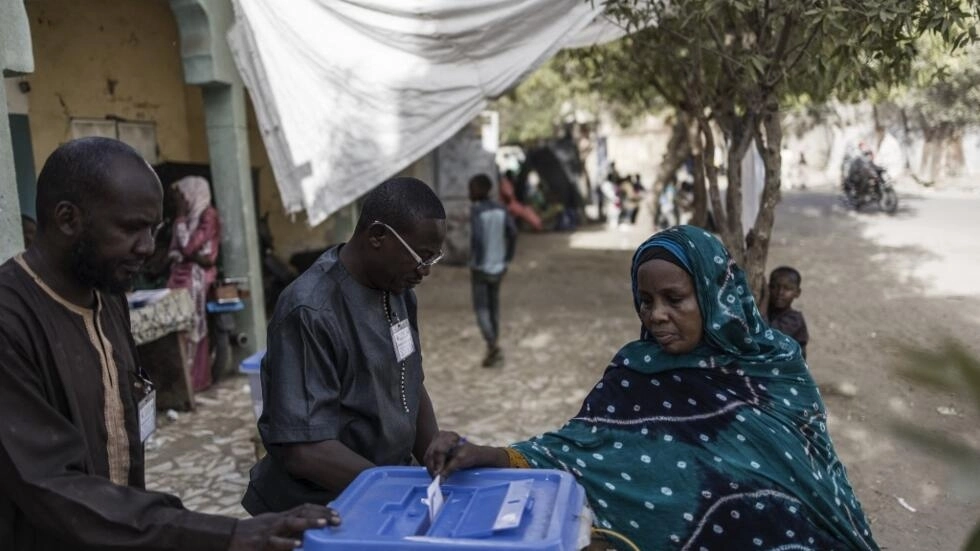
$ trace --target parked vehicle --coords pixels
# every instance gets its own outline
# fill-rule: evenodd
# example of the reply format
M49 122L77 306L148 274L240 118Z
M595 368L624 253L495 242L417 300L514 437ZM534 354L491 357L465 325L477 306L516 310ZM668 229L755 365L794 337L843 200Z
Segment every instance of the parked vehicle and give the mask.
M244 300L249 297L244 296L247 282L246 278L222 278L213 285L210 299L206 304L210 350L212 361L212 381L216 382L234 371L234 367L231 363L232 353L232 347L241 347L246 345L248 341L247 335L237 329L236 313L245 309Z

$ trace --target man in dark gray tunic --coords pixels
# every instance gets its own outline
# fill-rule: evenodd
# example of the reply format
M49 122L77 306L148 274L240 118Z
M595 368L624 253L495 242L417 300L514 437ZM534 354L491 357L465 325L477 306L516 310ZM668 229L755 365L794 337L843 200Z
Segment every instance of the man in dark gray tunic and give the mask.
M395 178L384 183L367 195L351 241L328 250L280 296L268 332L268 349L262 366L263 412L257 426L269 454L253 467L243 505L251 514L285 510L300 502L326 503L337 496L361 471L374 466L420 464L427 447L438 430L433 408L424 386L414 288L442 256L441 247L446 234L445 211L439 199L425 183L412 178Z

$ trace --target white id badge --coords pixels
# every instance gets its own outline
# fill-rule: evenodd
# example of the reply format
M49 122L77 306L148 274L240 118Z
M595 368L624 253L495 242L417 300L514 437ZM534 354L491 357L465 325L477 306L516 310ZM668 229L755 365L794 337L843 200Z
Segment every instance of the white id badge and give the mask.
M141 442L145 442L155 431L156 427L156 392L152 389L139 403L139 415L140 437Z
M415 351L413 339L409 321L406 319L397 322L391 326L392 340L397 361L401 362L411 355Z

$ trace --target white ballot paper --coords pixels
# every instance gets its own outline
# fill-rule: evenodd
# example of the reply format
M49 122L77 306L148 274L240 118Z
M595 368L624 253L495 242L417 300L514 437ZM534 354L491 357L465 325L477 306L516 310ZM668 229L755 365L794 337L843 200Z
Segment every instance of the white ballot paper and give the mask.
M427 489L427 495L426 502L428 506L430 524L436 518L444 503L444 498L441 489L441 475L437 475L430 484Z

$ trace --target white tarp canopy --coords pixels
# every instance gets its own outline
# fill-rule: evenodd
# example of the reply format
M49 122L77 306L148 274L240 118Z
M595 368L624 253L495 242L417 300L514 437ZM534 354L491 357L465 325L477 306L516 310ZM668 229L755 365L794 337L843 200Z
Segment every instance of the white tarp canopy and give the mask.
M295 212L305 209L310 224L316 224L444 142L487 107L487 99L502 95L561 49L612 40L623 33L600 16L602 1L562 0L235 0L236 22L228 37L239 70L250 93L286 211Z

